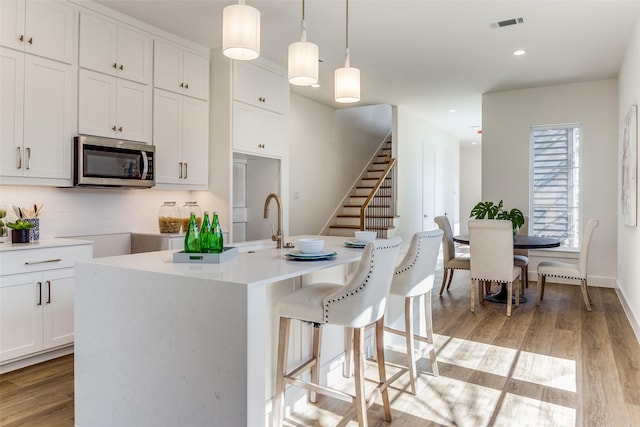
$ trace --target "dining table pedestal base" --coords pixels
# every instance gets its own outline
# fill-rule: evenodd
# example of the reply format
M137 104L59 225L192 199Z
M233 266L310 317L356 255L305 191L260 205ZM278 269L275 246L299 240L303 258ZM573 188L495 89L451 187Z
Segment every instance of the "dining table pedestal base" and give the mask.
M484 300L492 302L505 304L507 303L508 293L506 284L502 283L500 290L496 293L488 293L484 295ZM524 295L520 295L520 303L526 303L527 299ZM512 296L512 302L515 303L515 296Z

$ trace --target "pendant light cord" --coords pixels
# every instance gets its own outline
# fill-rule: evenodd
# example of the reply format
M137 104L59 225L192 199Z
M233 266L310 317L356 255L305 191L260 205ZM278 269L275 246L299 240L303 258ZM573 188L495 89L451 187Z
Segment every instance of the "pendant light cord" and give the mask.
M346 0L346 21L345 42L345 68L349 68L350 66L349 42L349 0Z

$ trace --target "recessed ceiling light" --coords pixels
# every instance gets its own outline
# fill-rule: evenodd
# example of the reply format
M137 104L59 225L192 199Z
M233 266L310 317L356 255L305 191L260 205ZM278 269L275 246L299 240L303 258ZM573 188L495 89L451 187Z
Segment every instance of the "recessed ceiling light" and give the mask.
M453 113L457 111L456 109L449 109L448 112Z
M514 56L521 56L526 54L527 52L524 50L515 50L513 53Z

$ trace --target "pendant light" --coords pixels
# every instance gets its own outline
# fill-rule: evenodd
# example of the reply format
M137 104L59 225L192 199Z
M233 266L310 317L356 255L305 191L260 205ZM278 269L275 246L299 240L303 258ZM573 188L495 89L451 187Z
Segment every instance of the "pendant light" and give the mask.
M260 13L256 8L246 5L244 0L239 0L237 4L226 6L223 11L223 32L222 36L223 54L230 58L240 60L249 60L256 59L260 53Z
M309 86L318 82L318 67L319 49L317 45L307 41L305 14L305 0L302 1L301 41L290 44L288 50L288 74L289 82L294 85L305 86Z
M360 101L360 70L350 66L349 39L349 0L346 0L346 38L345 61L345 67L336 69L334 73L335 85L334 91L335 97L335 101L339 103L352 103Z

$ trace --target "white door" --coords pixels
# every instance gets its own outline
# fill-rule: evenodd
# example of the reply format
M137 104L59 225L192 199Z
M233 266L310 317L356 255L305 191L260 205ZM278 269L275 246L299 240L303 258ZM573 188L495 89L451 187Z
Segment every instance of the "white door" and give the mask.
M24 47L26 52L62 61L71 64L74 59L74 42L77 38L76 27L76 12L73 7L65 2L55 1L27 1L26 6L25 42Z
M423 189L422 208L422 231L431 230L437 228L434 222L435 212L435 168L436 164L435 159L435 150L433 146L427 143L423 143L422 147L423 151L422 174L422 185Z
M21 176L23 169L23 144L24 70L24 54L12 49L0 48L0 170L0 174L6 176Z
M184 82L187 86L184 91L184 94L189 96L196 97L201 99L208 100L209 94L209 60L208 58L185 51L183 57L183 76Z
M451 152L445 151L444 154L444 170L448 178L443 180L443 200L445 213L449 218L453 231L454 235L459 232L459 216L458 209L456 209L456 201L457 197L456 192L456 184L455 179L459 174L459 168L455 166L454 156Z
M202 185L208 185L208 166L207 168L209 158L208 153L208 104L204 101L187 97L182 97L182 161L186 163L184 178L187 184Z
M118 31L117 64L117 73L118 77L136 81L145 84L151 84L152 76L152 41L150 37L143 33L119 26Z
M151 143L151 125L152 115L151 86L138 83L123 79L117 79L117 130L116 137L127 140Z
M153 142L156 147L156 155L155 164L156 182L159 184L181 184L183 178L182 155L182 99L181 95L157 89L154 89L154 108L153 133L155 136Z
M46 349L74 342L74 268L67 268L44 272L42 285L43 315L43 347Z
M117 103L116 99L117 93L117 78L87 70L79 69L79 88L78 123L79 133L84 134L114 138L116 136L117 122L116 113Z
M25 0L2 0L0 3L0 44L15 49L20 50L24 49L25 4Z

